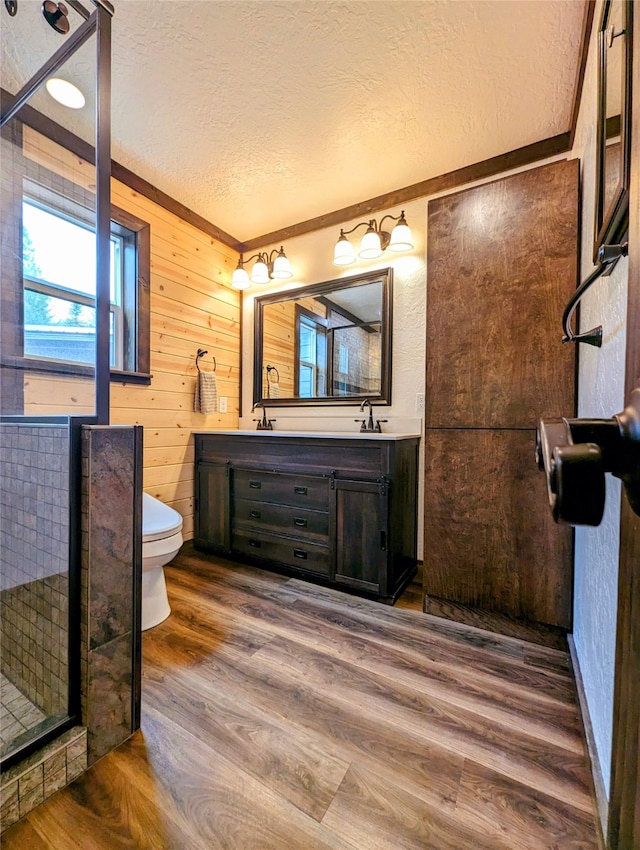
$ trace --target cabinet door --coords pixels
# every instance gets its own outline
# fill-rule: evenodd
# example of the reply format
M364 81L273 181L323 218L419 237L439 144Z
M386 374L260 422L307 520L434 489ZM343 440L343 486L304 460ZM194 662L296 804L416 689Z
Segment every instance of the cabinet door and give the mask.
M335 582L381 595L387 595L388 531L388 497L389 483L384 479L374 482L335 479L336 516L336 559Z
M230 548L230 475L229 464L204 461L198 461L196 468L196 491L195 528L194 543L199 548L212 551L228 552Z
M572 533L569 527L554 524L547 503L544 478L532 461L536 432L511 430L427 429L425 439L425 525L424 584L427 598L434 597L516 618L567 628L571 627L572 595Z
M539 417L554 417L574 409L575 346L562 346L560 322L564 307L577 285L579 184L578 160L550 164L428 202L428 283L426 393L426 428L534 428Z

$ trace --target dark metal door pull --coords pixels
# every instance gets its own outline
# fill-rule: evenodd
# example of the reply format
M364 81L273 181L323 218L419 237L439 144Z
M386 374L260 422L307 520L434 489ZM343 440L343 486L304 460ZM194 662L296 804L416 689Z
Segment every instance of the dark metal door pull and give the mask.
M605 505L605 472L609 472L622 480L630 504L634 512L640 516L640 387L632 391L628 406L610 419L552 419L539 421L536 438L536 457L539 468L545 471L549 504L555 521L575 525L597 526L601 522Z

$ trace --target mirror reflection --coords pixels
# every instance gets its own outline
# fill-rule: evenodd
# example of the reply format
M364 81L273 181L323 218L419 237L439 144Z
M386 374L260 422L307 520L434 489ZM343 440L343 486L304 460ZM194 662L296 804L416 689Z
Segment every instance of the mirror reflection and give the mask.
M604 48L606 52L605 97L605 109L606 123L603 185L604 195L604 213L609 210L616 196L620 182L621 152L620 132L624 77L623 78L624 29L622 0L613 0L610 6L604 39Z
M599 27L598 110L596 173L596 196L595 233L593 257L596 263L599 248L604 244L620 241L627 227L628 209L630 130L629 125L631 40L629 36L631 16L631 5L629 0L605 0Z
M254 401L269 401L273 404L325 402L339 404L369 397L389 404L390 366L389 362L391 271L387 270L256 298L256 343Z

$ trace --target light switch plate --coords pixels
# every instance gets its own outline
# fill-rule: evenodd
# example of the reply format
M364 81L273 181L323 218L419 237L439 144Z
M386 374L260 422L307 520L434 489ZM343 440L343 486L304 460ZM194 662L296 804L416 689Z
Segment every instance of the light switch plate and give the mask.
M425 411L425 393L416 393L416 415L424 415Z
M219 400L219 412L222 413L227 413L227 397L220 397Z

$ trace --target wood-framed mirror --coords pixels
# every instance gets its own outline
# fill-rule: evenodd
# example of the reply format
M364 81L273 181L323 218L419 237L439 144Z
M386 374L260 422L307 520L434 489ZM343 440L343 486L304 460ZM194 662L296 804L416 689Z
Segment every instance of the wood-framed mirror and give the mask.
M270 406L315 405L342 405L358 403L367 398L379 405L391 405L392 276L392 269L385 269L257 297L255 301L254 342L254 404L260 402Z
M599 248L603 245L619 242L626 232L628 225L628 216L630 168L630 130L631 94L630 81L632 42L632 24L633 4L631 0L604 0L598 35L598 109L596 147L596 176L595 233L593 258L596 263Z

